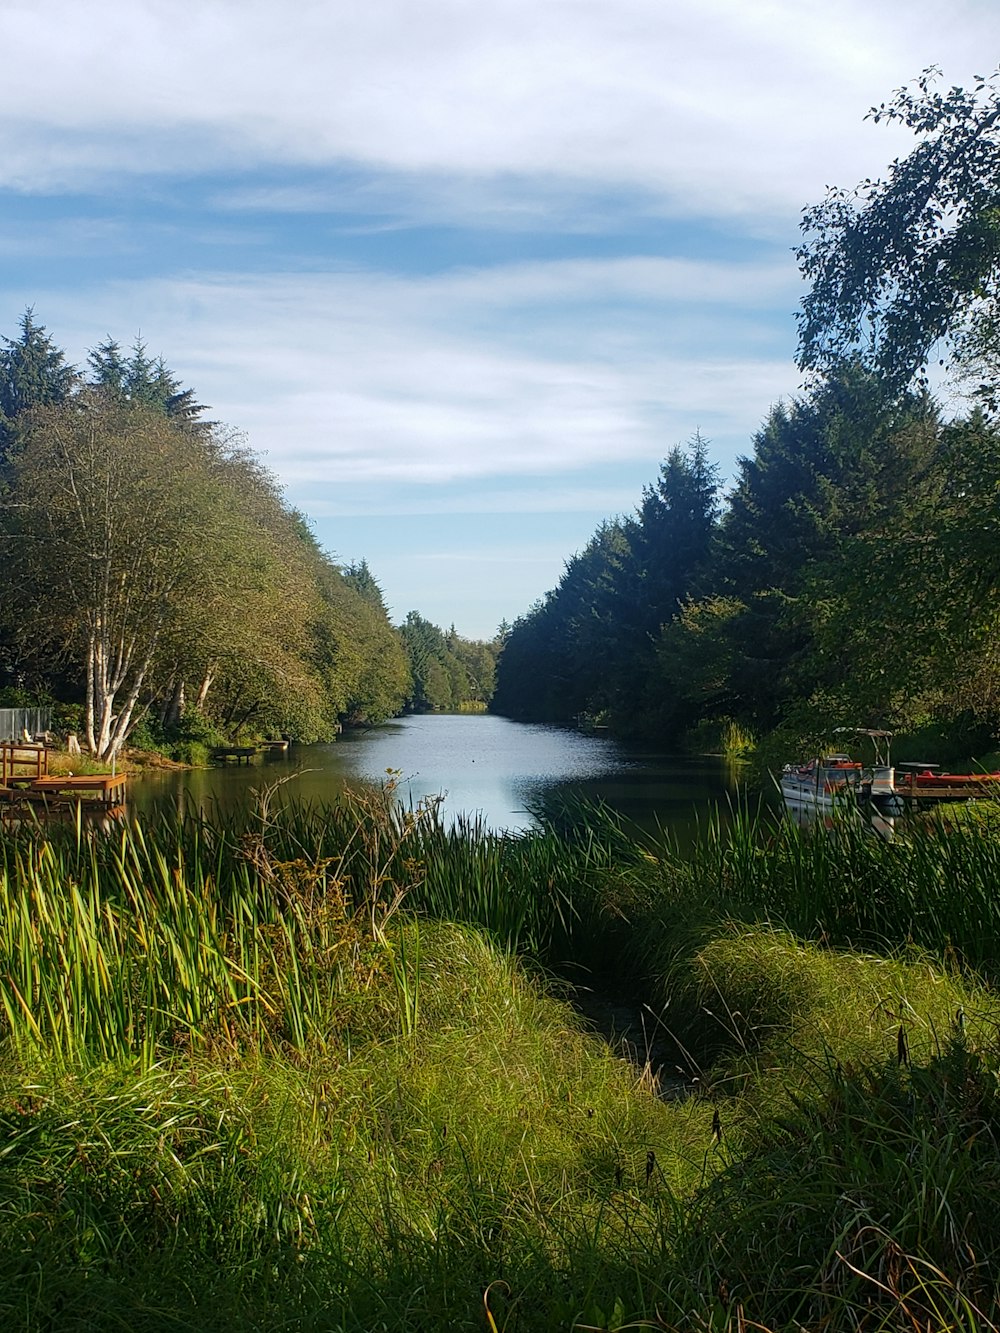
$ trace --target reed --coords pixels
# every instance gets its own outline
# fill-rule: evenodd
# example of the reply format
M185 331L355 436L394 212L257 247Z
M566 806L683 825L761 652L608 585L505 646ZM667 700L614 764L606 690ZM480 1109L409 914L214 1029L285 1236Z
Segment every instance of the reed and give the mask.
M989 986L998 952L997 847L989 827L912 827L907 837L886 845L848 824L828 838L761 824L739 811L728 829L710 822L692 850L637 835L605 810L548 809L536 833L496 836L474 823L446 828L433 808L401 810L390 791L359 793L320 811L300 808L273 791L249 819L177 817L101 833L77 824L0 834L0 1314L33 1327L443 1329L704 1329L995 1329L1000 1318L993 1276L1000 1262L994 1215L1000 1140L998 1012ZM662 1100L654 1074L617 1059L538 978L537 961L626 978L654 1022L673 1033L686 1096Z
M70 1058L84 1050L105 1059L139 1051L147 1064L179 1043L248 1045L260 1049L286 1042L299 1051L340 1026L347 998L386 970L395 978L403 1027L413 1027L419 1011L419 933L389 939L388 929L404 902L408 913L476 923L506 945L544 957L568 957L577 936L593 935L605 886L622 852L622 831L598 814L586 830L568 837L551 828L534 835L492 835L475 822L446 828L433 804L416 811L401 809L389 789L348 794L335 804L318 810L280 803L267 792L251 821L165 814L150 825L126 825L107 835L77 824L46 829L34 825L0 837L0 1012L12 1037Z
M604 809L551 809L538 832L493 835L474 821L445 826L433 805L416 812L399 808L389 791L354 794L320 810L266 800L251 821L170 816L103 835L78 824L45 830L33 826L0 837L0 1010L11 1033L69 1056L76 1047L106 1057L141 1050L147 1060L179 1041L307 1044L315 1035L338 1026L338 998L386 968L397 980L404 1013L415 1011L419 966L388 941L386 929L404 905L407 913L479 925L501 943L555 965L625 973L643 998L654 998L673 965L692 956L705 932L725 920L777 926L828 945L882 951L913 947L995 978L1000 945L1000 839L978 824L915 823L907 836L886 844L848 820L831 836L814 836L782 823L767 832L745 811L726 826L710 821L692 850L640 838Z

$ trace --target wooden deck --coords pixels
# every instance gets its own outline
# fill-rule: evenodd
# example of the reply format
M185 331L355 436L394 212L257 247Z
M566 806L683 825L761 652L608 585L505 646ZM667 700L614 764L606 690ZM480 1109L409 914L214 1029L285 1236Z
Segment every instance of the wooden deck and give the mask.
M943 802L959 802L980 799L997 799L1000 795L1000 776L996 773L970 774L957 774L945 772L900 772L897 768L894 784L894 793L913 805Z
M123 774L98 774L94 775L50 775L33 778L14 777L9 784L0 789L0 799L9 801L24 800L58 804L71 803L91 803L107 806L115 805L125 792L127 777Z
M48 751L44 744L31 742L5 741L0 743L0 787L5 787L14 781L21 782L46 776L48 771Z

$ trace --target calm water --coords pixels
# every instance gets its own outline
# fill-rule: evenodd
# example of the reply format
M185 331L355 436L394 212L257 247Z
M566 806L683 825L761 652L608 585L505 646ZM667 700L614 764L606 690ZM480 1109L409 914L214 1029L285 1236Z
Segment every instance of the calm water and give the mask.
M479 815L490 828L521 830L535 825L532 814L550 798L567 794L600 799L646 828L658 822L688 834L717 807L724 813L739 796L734 773L718 758L682 758L628 747L605 737L478 714L441 714L406 717L372 731L346 734L334 744L292 748L288 755L245 766L156 774L134 782L130 794L130 810L143 813L168 796L184 804L231 809L254 801L254 792L286 778L280 795L320 803L331 800L342 786L360 780L385 780L388 769L399 776L401 796L414 804L425 797L443 796L444 816Z

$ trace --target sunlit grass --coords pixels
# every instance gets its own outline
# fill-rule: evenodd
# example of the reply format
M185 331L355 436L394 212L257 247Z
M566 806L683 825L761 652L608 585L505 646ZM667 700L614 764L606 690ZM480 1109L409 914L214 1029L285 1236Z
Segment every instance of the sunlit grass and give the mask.
M693 852L638 838L607 812L551 811L541 832L501 837L400 808L386 791L352 796L323 811L281 806L272 791L248 821L175 818L101 834L78 823L0 835L0 1309L14 1326L167 1328L482 1329L519 1333L571 1328L748 1329L991 1329L996 1324L998 1107L997 1005L988 984L997 955L996 848L989 827L921 828L888 845L847 826L832 840L737 819L731 831L709 825ZM671 1057L658 1082L687 1079L664 1100L653 1071L631 1066L590 1035L541 964L633 997Z

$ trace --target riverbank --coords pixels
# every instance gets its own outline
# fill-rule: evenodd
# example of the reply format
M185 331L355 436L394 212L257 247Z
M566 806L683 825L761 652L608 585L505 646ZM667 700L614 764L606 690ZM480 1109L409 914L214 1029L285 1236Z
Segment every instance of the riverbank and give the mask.
M709 829L695 851L681 855L591 811L518 838L442 828L431 812L419 818L370 793L321 811L261 809L255 821L157 823L107 838L62 827L1 835L0 1006L6 1038L0 1063L0 1309L16 1323L64 1328L129 1327L551 1330L645 1323L659 1329L822 1328L991 1328L999 1245L992 1201L999 1163L994 975L1000 917L994 898L1000 843L978 826L942 834L928 826L892 847L848 828L836 839ZM587 1030L566 999L570 981L599 987L627 976L685 1095L664 1100L651 1077Z

